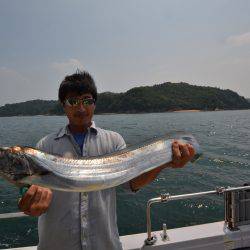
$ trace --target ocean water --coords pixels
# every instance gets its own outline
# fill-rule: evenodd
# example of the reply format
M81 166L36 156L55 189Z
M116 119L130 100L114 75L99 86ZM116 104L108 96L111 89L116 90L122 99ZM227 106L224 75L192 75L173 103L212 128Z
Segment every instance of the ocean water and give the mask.
M117 187L117 202L118 224L120 235L123 235L146 232L146 204L147 200L158 196L162 193L179 194L212 190L219 186L237 186L250 182L250 110L243 111L227 111L183 113L124 114L118 115L96 115L94 119L98 126L119 132L124 138L128 146L144 142L155 137L159 137L167 134L171 136L177 133L192 133L200 143L204 154L202 158L194 164L187 164L183 169L164 169L155 181L135 194L131 194ZM212 195L203 198L168 202L164 204L157 204L152 206L152 230L161 230L162 223L166 223L168 228L172 228L211 222L222 220L224 215L223 201L221 197ZM56 131L67 122L66 117L52 116L36 116L32 117L0 117L0 146L21 145L34 146L39 139L51 132ZM37 230L37 218L17 218L0 221L0 248L19 247L33 245L38 243ZM17 204L19 197L18 189L0 178L0 213L5 213L18 211Z

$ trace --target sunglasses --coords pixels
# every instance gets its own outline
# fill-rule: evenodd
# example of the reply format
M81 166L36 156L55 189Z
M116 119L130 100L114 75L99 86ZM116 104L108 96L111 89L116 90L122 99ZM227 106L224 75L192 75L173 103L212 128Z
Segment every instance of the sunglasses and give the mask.
M85 99L81 99L72 97L72 98L65 99L64 105L65 103L67 106L74 107L79 106L77 105L82 104L84 106L89 106L95 103L95 99L91 98Z

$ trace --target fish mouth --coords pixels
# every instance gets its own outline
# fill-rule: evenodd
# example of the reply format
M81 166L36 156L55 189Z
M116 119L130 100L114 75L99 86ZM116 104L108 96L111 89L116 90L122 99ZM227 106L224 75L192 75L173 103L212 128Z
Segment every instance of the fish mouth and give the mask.
M10 153L10 148L8 147L0 147L0 159L5 157L8 153L9 151Z

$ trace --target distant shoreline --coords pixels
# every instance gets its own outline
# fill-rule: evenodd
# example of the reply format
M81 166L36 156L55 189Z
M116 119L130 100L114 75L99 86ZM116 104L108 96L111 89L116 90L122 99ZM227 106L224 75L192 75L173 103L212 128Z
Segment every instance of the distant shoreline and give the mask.
M193 109L189 110L176 110L172 111L158 112L147 112L129 113L97 113L93 115L129 115L146 114L150 114L167 113L190 113L207 112L211 112L228 111L237 111L250 110L250 109L242 109L222 110L224 109L216 110L200 110ZM3 117L25 117L42 116L65 116L65 114L39 114L35 115L23 115L5 116L0 116L0 118Z
M177 110L172 112L200 112L204 110L193 109L189 109L191 110ZM224 111L224 110L223 109L223 111Z

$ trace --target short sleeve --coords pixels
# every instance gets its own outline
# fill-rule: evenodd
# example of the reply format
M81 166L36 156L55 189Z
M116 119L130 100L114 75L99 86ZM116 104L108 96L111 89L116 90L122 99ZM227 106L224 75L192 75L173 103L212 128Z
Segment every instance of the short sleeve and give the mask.
M51 139L49 135L47 136L46 136L40 140L38 142L36 145L36 147L37 149L47 153L52 153L51 147L52 147Z
M116 133L116 142L117 140L116 144L117 142L116 147L116 151L118 151L126 148L126 144L124 139L123 138L120 134Z
M43 139L42 139L38 141L36 145L36 147L39 151L40 150L44 151L44 148Z

